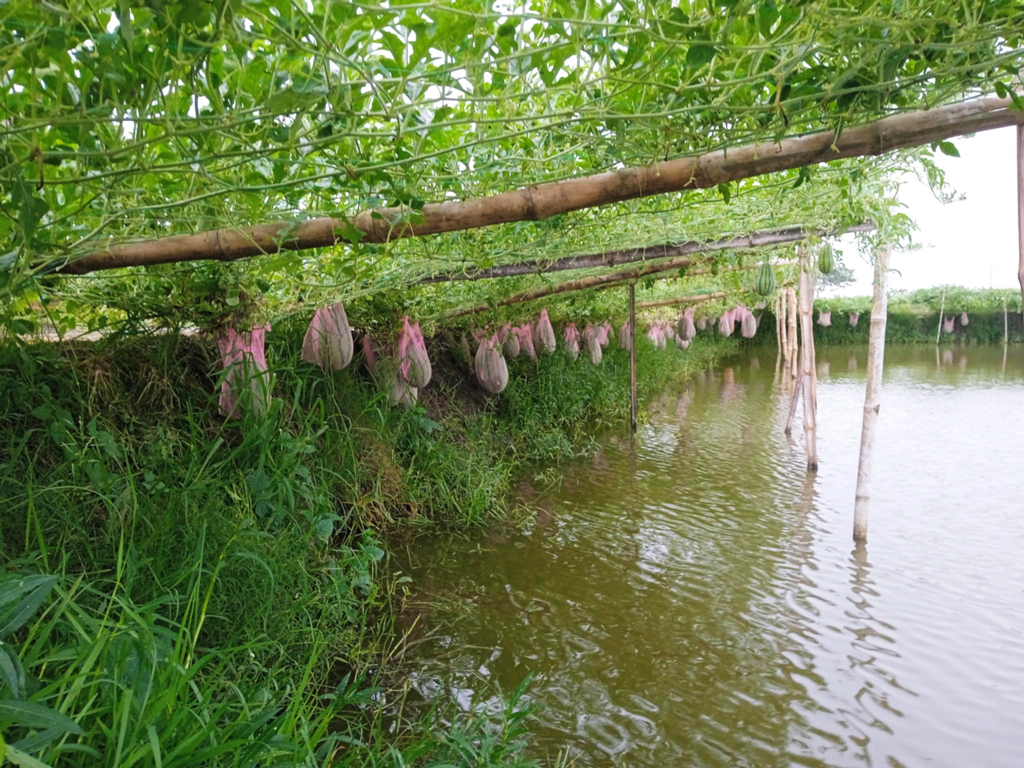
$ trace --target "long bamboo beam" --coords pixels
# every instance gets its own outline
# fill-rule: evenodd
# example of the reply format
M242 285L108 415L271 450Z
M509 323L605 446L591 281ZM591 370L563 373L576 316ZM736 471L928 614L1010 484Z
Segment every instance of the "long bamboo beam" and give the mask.
M927 110L902 113L835 132L826 131L670 160L665 162L526 187L476 199L429 204L417 212L395 207L363 211L352 217L327 217L216 230L116 245L71 261L60 270L79 275L101 269L200 260L228 261L286 250L298 250L335 245L344 241L339 231L353 228L363 233L362 242L379 243L401 238L465 230L519 221L538 221L572 211L673 192L714 187L718 184L850 157L878 155L962 135L1024 123L1024 112L1011 110L1011 98L985 97Z
M682 257L631 269L571 280L551 286L524 291L491 303L483 303L451 311L443 316L448 319L479 313L498 307L524 303L564 293L590 289L603 289L617 286L650 276L672 271L698 263L686 257ZM724 268L720 271L734 271L755 269L761 265L751 264ZM713 273L710 267L687 272L686 277L706 275ZM789 266L795 262L780 262L777 266ZM666 275L668 279L674 276Z
M470 269L465 271L444 273L422 279L418 283L425 284L465 280L474 280L546 273L560 271L620 266L624 264L726 250L741 249L752 249L802 241L810 237L833 237L848 233L872 231L876 228L874 222L866 222L838 230L815 229L810 231L801 227L791 227L774 230L765 230L738 236L701 241L686 241L584 255L576 255L552 261L533 260L483 269Z
M723 291L679 297L662 300L643 302L637 304L637 308L641 309L645 309L677 305L682 304L692 304L725 298L730 294Z

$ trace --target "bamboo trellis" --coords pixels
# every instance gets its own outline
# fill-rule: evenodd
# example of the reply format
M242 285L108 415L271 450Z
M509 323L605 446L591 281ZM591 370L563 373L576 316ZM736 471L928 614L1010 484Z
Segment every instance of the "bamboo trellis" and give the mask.
M669 161L532 186L476 199L427 204L418 212L396 207L365 210L351 217L331 217L230 228L117 245L69 260L58 271L71 274L83 274L97 270L199 260L231 261L286 250L299 250L336 245L344 241L340 231L359 230L363 242L380 243L402 238L465 230L518 221L539 221L563 213L672 192L709 188L723 183L850 157L879 155L898 149L913 147L958 136L1024 123L1024 112L1013 110L1011 98L985 97L928 110L903 113L836 131L824 131L766 143L757 143Z

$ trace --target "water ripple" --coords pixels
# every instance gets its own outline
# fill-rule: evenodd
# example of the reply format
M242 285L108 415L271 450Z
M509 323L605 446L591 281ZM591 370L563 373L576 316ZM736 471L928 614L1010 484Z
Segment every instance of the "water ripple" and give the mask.
M865 371L863 350L819 351L819 474L806 477L799 418L792 439L781 434L793 387L764 353L700 376L680 391L664 395L633 449L620 440L571 471L571 479L554 496L529 502L543 507L543 526L479 540L425 539L407 567L430 594L444 594L422 622L445 628L411 649L414 688L426 703L442 698L461 707L493 710L501 705L495 690L512 690L528 672L536 675L530 698L544 703L534 723L537 757L567 751L575 766L750 765L1017 766L1024 740L1024 521L1019 457L1024 454L1024 353L974 348L936 355L932 349L887 350L869 548L854 548L849 540Z

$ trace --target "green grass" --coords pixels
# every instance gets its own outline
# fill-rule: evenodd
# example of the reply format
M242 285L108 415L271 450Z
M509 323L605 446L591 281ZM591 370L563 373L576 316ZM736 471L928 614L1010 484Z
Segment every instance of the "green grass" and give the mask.
M171 337L122 339L105 344L19 346L0 348L0 561L7 576L0 588L0 633L5 614L24 617L0 645L0 735L19 752L7 752L15 764L135 766L208 765L525 765L522 749L528 713L514 692L507 710L496 718L437 711L413 723L400 715L402 672L389 662L400 642L394 623L408 582L388 565L389 543L396 534L430 525L464 528L503 518L511 481L527 464L553 465L588 451L601 430L625 427L628 411L628 355L610 349L600 368L556 354L536 363L513 361L509 387L500 397L486 396L472 384L457 344L431 341L436 377L412 411L394 410L357 364L330 376L297 360L301 329L276 328L267 341L276 395L265 418L228 423L216 413L216 354L205 339ZM638 349L641 400L703 367L736 345L697 343L687 352ZM18 585L30 576L53 577L26 596Z

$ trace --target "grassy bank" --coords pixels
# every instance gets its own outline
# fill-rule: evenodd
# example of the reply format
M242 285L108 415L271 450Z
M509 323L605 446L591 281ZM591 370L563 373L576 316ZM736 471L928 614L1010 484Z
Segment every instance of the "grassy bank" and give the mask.
M18 700L16 708L0 711L0 731L8 744L51 765L395 765L434 762L464 765L517 764L524 716L514 695L503 715L440 727L441 713L385 733L380 714L394 703L387 686L397 672L388 661L399 641L392 624L402 602L403 578L387 567L390 536L415 525L471 526L505 516L510 479L528 462L554 463L584 452L600 429L624 426L628 411L628 356L610 349L600 367L557 354L534 362L512 361L508 390L489 398L472 384L458 344L432 341L436 377L412 411L392 409L358 363L332 376L298 361L302 329L276 329L267 339L276 397L265 419L227 422L216 413L215 348L205 339L172 337L124 339L107 344L18 346L0 349L0 546L6 578L0 596L0 697ZM643 340L638 351L641 400L710 363L736 344L695 343L688 352L654 350Z

